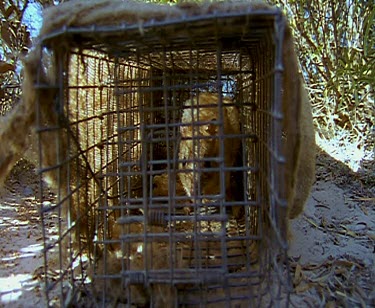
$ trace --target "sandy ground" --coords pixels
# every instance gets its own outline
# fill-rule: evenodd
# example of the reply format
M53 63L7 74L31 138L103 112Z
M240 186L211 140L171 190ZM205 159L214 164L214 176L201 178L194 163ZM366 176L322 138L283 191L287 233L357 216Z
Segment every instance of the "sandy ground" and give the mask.
M43 260L42 248L43 250L42 231L36 197L38 194L38 183L37 178L30 165L25 162L21 162L12 172L2 191L2 196L0 200L0 235L1 239L0 270L0 304L4 307L45 307L40 280L38 278L38 272L42 272Z
M375 289L373 283L375 279L375 197L375 175L373 166L365 174L351 172L346 166L330 158L327 154L321 153L317 160L317 179L305 209L304 215L291 222L294 238L289 251L294 277L295 294L291 298L300 297L305 298L310 307L375 307Z
M289 253L293 280L295 290L290 298L293 307L339 307L343 306L362 307L375 307L375 291L374 287L375 275L375 206L375 175L371 166L367 173L354 173L340 163L335 161L322 152L317 159L317 180L306 206L305 214L292 222L294 237ZM38 187L37 178L29 164L22 162L13 171L2 192L0 202L0 307L41 307L45 306L41 276L43 262L42 245L42 233L37 205Z

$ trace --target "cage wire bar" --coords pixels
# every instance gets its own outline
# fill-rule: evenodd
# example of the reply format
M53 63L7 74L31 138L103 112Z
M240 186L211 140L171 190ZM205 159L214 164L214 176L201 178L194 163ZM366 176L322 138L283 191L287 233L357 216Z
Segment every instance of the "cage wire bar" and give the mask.
M48 305L68 306L74 303L87 306L122 303L129 307L162 305L190 307L203 306L244 307L269 305L288 306L290 283L288 267L285 218L286 199L283 183L285 163L282 135L281 83L283 75L282 50L284 19L278 9L264 11L229 13L186 18L184 20L144 23L142 36L134 25L98 26L87 28L68 28L44 38L43 43L50 53L41 53L41 58L50 56L56 68L55 97L48 110L39 103L37 107L41 185L45 186L43 179L53 179L55 196L41 195L41 208L45 250L45 291ZM41 76L35 87L44 88ZM216 117L205 118L213 110Z

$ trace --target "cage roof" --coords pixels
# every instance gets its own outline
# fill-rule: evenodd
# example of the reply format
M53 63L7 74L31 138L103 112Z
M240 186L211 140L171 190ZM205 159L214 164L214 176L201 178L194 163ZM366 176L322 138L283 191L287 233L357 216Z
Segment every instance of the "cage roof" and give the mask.
M62 44L83 49L87 48L100 50L110 54L120 54L133 53L136 48L142 52L161 51L179 51L188 50L189 46L206 51L215 51L220 41L220 46L224 51L239 50L245 41L247 47L253 43L255 44L266 36L271 36L275 29L274 24L276 16L282 16L280 11L260 1L222 1L197 3L193 2L185 2L175 5L155 4L129 0L96 0L92 1L78 0L73 0L48 9L44 13L44 23L41 30L40 37L43 45Z

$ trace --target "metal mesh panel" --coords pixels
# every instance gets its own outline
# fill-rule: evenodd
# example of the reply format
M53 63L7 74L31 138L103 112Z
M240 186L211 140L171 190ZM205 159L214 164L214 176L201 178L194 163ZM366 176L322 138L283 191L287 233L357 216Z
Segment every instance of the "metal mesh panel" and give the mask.
M38 120L40 167L41 178L50 178L56 192L56 198L52 200L43 195L42 212L45 242L46 265L45 278L48 303L98 305L121 303L131 306L232 306L245 307L262 304L287 303L289 288L285 235L285 197L282 185L283 179L281 92L281 35L276 29L281 29L284 22L279 12L268 11L259 13L218 17L214 19L194 19L181 22L144 25L143 36L138 35L137 29L122 27L69 30L45 40L45 45L49 46L56 68L56 100L47 106L39 103ZM63 47L55 44L62 37L72 43ZM46 234L52 224L55 233Z

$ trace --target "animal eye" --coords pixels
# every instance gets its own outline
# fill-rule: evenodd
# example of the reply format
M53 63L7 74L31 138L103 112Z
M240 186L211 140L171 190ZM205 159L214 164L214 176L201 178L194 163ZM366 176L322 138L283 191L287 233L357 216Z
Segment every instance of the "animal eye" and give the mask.
M209 161L205 161L204 164L204 168L210 168L211 166L211 162Z
M216 134L218 130L218 126L215 124L209 123L211 124L208 124L206 128L206 132L210 134L210 135L214 135ZM212 118L214 119L211 119L211 121L216 121L216 118Z

